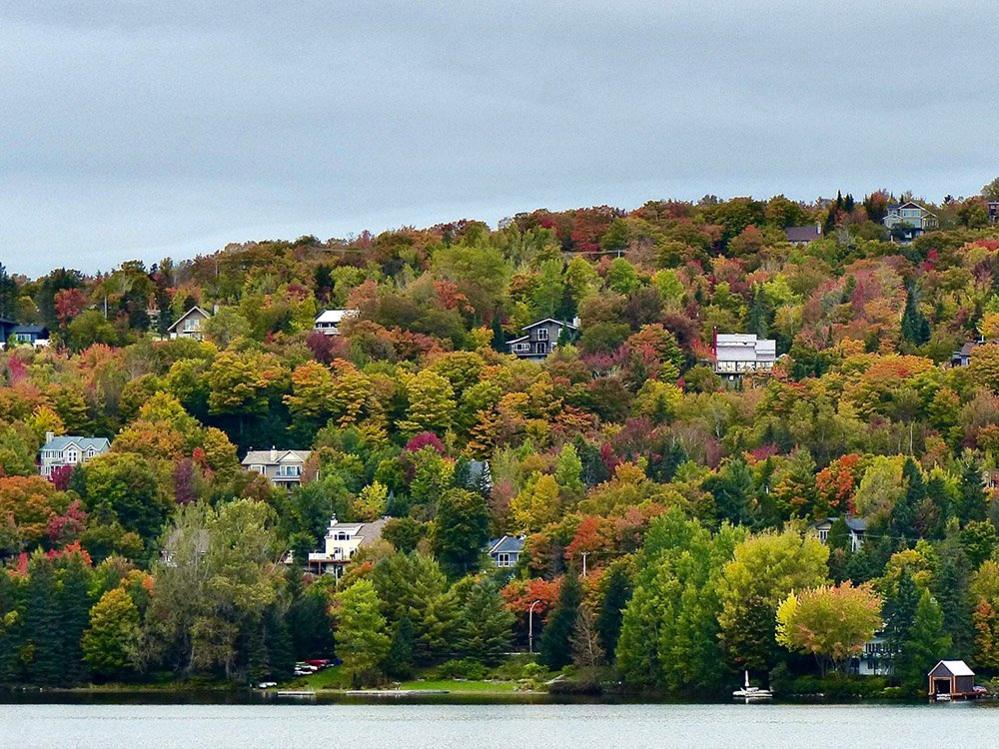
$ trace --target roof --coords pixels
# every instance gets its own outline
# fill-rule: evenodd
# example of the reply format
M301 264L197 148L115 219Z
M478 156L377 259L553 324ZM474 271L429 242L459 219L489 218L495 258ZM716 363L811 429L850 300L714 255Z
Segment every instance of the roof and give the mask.
M975 676L975 674L963 660L941 660L931 669L930 674L934 673L941 665L954 676Z
M249 450L243 460L241 465L275 465L279 463L284 462L286 457L292 457L303 462L307 461L311 454L311 450Z
M525 341L530 339L530 335L525 335L507 341L506 344L508 345L517 343Z
M25 325L15 325L11 330L11 334L23 333L39 335L44 334L48 334L48 329L46 326L38 324L27 324Z
M337 531L350 531L350 536L359 538L359 546L366 546L380 539L385 525L389 519L388 517L383 517L371 522L346 522L332 521L327 528L327 538L331 534Z
M864 518L854 517L848 517L844 519L847 527L854 532L861 533L866 532L867 528L867 522ZM831 525L839 518L835 517L829 517L816 521L813 525L814 528L827 523Z
M974 348L977 347L978 343L974 341L970 341L963 344L961 348L955 352L955 356L970 357L971 354Z
M167 330L170 331L174 330L181 322L196 312L200 313L205 318L209 318L211 315L199 306L195 305L178 318L173 324L169 326Z
M357 315L357 310L343 309L330 309L323 312L315 319L315 324L339 324L343 319L352 318Z
M506 553L519 553L523 550L525 543L524 538L506 535L496 539L492 539L488 542L487 549L487 554Z
M817 224L810 224L812 225L786 227L785 232L788 241L793 242L806 242L814 240L822 236L821 227Z
M62 451L68 447L74 445L83 450L93 449L96 451L107 451L110 447L110 442L107 438L97 437L86 437L71 435L55 436L43 445L42 450L51 450Z
M578 330L577 326L570 323L552 318L545 318L522 327L522 330L529 330L545 323L551 323L574 330Z
M772 339L760 339L754 334L718 334L715 338L715 355L717 361L776 361L776 341Z

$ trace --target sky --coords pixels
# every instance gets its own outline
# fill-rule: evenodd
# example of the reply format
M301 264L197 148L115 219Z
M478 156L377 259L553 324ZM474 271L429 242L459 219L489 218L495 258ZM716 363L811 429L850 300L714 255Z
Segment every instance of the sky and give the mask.
M886 188L929 198L974 194L999 173L999 82L994 71L999 22L993 0L786 2L745 0L409 1L105 0L0 0L0 261L9 271L36 276L63 265L94 273L129 259L187 258L237 242L314 235L323 238L466 218L495 222L522 211L608 204L633 209L649 199L786 195L799 199Z

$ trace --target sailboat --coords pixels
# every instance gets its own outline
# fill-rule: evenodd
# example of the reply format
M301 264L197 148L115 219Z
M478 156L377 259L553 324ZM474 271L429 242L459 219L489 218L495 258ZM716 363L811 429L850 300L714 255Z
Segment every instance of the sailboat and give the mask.
M743 699L747 702L757 700L768 700L772 698L772 692L768 689L750 686L748 670L744 670L744 688L733 691L733 698Z

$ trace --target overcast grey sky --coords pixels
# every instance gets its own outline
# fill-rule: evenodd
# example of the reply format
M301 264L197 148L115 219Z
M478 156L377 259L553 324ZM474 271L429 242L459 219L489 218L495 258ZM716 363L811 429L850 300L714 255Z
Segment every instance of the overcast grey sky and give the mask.
M494 222L521 210L607 204L633 208L652 198L786 194L799 199L886 187L929 196L972 194L999 172L999 80L996 73L999 15L992 0L814 2L581 0L577 2L387 1L264 2L0 0L0 260L12 271L36 275L63 264L90 272L132 258L187 257L237 241L315 234L324 237L467 217Z

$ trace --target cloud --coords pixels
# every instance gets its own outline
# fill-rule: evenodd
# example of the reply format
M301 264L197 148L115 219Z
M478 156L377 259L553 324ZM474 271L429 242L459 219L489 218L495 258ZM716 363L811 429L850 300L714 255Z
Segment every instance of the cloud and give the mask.
M315 234L323 237L468 216L493 222L518 210L609 203L629 208L654 197L784 193L806 199L841 188L860 193L883 186L930 195L970 194L998 173L994 135L996 99L991 56L999 37L994 12L986 2L792 3L734 2L470 2L134 3L70 4L37 0L31 3L0 3L0 110L5 113L0 135L2 262L12 270L39 274L60 263L91 271L134 257L186 256L234 241Z

